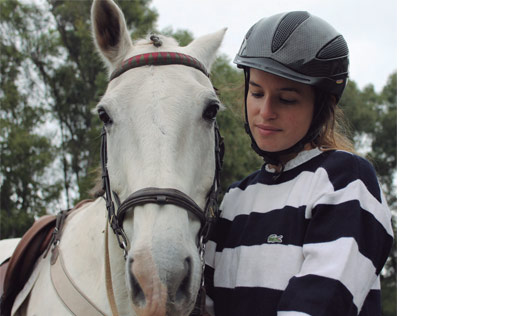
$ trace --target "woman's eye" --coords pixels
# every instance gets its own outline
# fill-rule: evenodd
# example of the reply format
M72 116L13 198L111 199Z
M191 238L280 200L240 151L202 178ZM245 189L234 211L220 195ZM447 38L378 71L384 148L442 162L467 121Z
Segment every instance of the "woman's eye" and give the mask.
M107 125L112 123L112 120L108 114L103 108L99 108L98 110L98 114L100 119L103 123Z
M290 99L280 98L280 101L285 104L293 104L297 101L294 99Z
M255 98L259 98L263 96L263 93L259 92L251 92L251 94L250 92L251 96Z
M219 109L219 105L216 103L210 103L205 109L203 113L203 118L206 120L210 121L214 120L216 116Z

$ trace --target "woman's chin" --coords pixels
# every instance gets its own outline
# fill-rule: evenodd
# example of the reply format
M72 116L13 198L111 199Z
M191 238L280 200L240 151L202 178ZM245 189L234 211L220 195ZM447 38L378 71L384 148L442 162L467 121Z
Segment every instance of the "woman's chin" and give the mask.
M279 146L271 144L259 144L258 142L258 147L262 150L268 152L278 152L282 150L284 149L282 148ZM287 148L283 148L285 149Z

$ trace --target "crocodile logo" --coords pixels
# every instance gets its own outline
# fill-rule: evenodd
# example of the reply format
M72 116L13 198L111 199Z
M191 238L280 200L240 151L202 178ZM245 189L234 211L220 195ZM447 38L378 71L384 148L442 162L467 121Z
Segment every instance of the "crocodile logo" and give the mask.
M269 235L267 239L267 243L282 243L282 241L283 235L272 234L270 235Z

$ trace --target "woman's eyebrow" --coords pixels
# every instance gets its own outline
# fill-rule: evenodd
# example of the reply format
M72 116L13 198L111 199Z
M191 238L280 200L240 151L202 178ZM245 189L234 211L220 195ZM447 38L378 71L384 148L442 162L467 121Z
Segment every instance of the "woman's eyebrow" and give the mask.
M300 94L300 92L297 88L291 87L283 87L278 90L280 91L284 91L295 92ZM249 84L256 87L261 88L263 88L260 85L253 81L249 80Z
M253 86L260 87L262 87L260 85L256 83L251 80L249 80L249 84Z
M283 91L295 92L299 94L300 94L300 92L297 88L291 87L285 87L278 90Z

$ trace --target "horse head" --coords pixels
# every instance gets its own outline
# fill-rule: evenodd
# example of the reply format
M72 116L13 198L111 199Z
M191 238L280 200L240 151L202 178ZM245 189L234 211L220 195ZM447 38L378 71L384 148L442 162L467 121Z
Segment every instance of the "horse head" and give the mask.
M145 188L172 189L183 192L203 210L206 204L206 198L212 188L216 170L215 147L215 115L221 105L206 73L214 62L216 53L226 29L196 39L186 47L180 47L174 39L162 36L132 42L122 12L112 0L95 0L91 10L93 34L97 48L107 67L112 78L105 93L96 108L104 124L110 189L105 193L111 193L123 202L132 194ZM186 315L192 310L201 283L202 263L199 257L199 232L201 228L201 218L177 204L143 203L128 207L120 223L127 240L126 259L120 254L111 256L116 302L123 315L124 306L132 305L137 315ZM175 53L192 59L197 67L185 64L165 65L150 63L136 67L123 68L132 57L142 58L156 56L160 52ZM109 229L109 244L118 246L116 235Z

